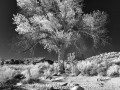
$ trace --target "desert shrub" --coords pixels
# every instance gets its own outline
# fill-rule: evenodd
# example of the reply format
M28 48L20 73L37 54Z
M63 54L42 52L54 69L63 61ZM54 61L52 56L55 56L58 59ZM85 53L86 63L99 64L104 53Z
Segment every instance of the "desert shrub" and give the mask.
M55 73L54 68L52 65L49 65L44 71L44 76L45 80L47 78L53 77L51 76Z
M21 80L22 84L23 82L24 84L29 82L30 81L30 77L29 68L27 69L22 71L21 74L23 74L25 77L25 79Z
M96 76L98 74L97 71L97 67L96 67L92 65L86 68L81 71L81 75L90 76Z
M67 71L68 72L72 74L73 75L78 75L80 72L76 66L77 65L77 61L75 59L75 52L71 53L70 52L67 56L67 62L69 63L65 64L66 66L65 67Z
M109 62L105 60L100 63L97 63L97 71L98 75L102 76L106 76L107 74L106 75L107 70L112 64Z
M60 72L59 71L59 66L57 62L56 61L53 65L54 71L56 73Z
M13 85L17 82L14 80L13 80L15 75L18 73L18 72L6 66L4 66L0 68L0 87L3 87L7 85Z
M120 75L119 69L120 71L120 66L116 65L113 65L109 67L107 71L107 75L111 77L115 77Z
M38 65L33 65L33 67L29 69L28 70L30 74L31 79L38 79L40 76L40 72L39 74L40 67L39 69L40 64L36 64Z
M85 69L85 68L89 68L92 64L92 62L88 61L79 61L77 65L78 70L81 71Z
M54 74L60 74L60 72L62 68L62 66L60 65L63 65L57 62L56 62L53 64ZM64 64L65 66L65 63Z
M85 75L89 75L93 76L94 75L98 75L107 76L107 72L109 71L107 71L109 67L110 67L114 64L120 65L119 64L119 60L120 62L119 58L120 54L119 52L111 52L109 53L104 53L99 55L93 56L84 60L85 61L78 61L80 62L76 65L78 69L81 73L81 74Z
M43 65L40 66L40 71L39 72L44 74L40 74L45 77L44 78L50 77L54 74L55 70L54 72L54 66L49 64L47 63L49 62L44 62Z
M30 65L32 66L23 71L22 72L21 74L25 75L26 78L23 80L21 81L24 83L29 83L33 81L40 81L39 78L44 76L45 77L49 75L51 75L50 70L51 69L50 66L49 64L45 62L46 63L39 63L35 65ZM53 70L51 70L51 71L52 71ZM49 72L49 73L48 74L48 72Z
M120 65L120 56L119 58L116 58L111 62L116 64L119 65Z
M77 65L78 70L80 71L82 75L93 76L95 76L99 74L105 76L106 74L106 72L107 68L111 65L109 63L101 61L101 60L96 62L96 61L91 60L93 61L87 60L89 61L80 61ZM101 63L102 63L102 64L101 65Z
M70 69L69 69L71 74L73 75L77 75L76 76L80 74L80 72L77 67L76 65L78 65L74 62L70 62Z
M104 64L104 65L99 64L94 62L95 61L80 61L77 65L78 70L80 71L82 75L93 76L95 76L99 74L105 76L106 75L106 71L108 67L106 67L108 66Z
M23 74L25 77L26 78L21 81L24 83L30 83L32 81L37 81L39 78L41 74L40 72L40 68L42 65L42 63L41 63L34 65L29 65L31 66L27 68L20 73Z
M69 61L73 61L75 58L75 53L73 52L74 53L69 53L67 56L67 60Z
M105 66L101 66L97 68L97 71L98 75L102 76L106 76L106 74L107 68Z
M68 74L72 73L71 72L71 67L70 62L66 61L67 62L64 62L65 69L65 73Z
M79 61L77 65L76 65L78 70L80 71L82 75L89 75L92 67L93 63L89 61L80 61L80 63Z
M98 75L97 68L98 70L98 66L93 64L89 69L90 69L88 75L90 76L94 76Z

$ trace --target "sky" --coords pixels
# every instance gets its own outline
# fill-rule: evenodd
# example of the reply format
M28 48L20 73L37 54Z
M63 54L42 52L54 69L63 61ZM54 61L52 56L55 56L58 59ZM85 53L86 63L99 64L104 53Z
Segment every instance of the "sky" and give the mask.
M16 50L15 48L11 48L11 46L13 39L14 37L15 39L18 34L15 31L16 25L13 25L13 19L12 21L13 15L14 13L15 15L18 11L16 0L0 0L0 57L7 59L10 58L18 58L31 57L28 55L21 55L15 52ZM85 13L89 13L93 11L94 10L98 10L107 12L108 16L108 22L107 27L106 25L108 32L109 30L108 35L112 38L111 45L112 46L110 46L99 52L99 53L104 52L108 52L112 51L119 52L120 50L120 18L120 9L119 0L84 0L83 4L84 4L83 10ZM36 50L34 57L40 57L42 56L47 57L51 59L53 58L57 58L57 54L53 53L55 52L49 53L48 54L47 50L44 50L43 47L39 46L41 47ZM95 54L98 54L98 52L94 52L90 50L89 50L85 53L86 57L89 57Z

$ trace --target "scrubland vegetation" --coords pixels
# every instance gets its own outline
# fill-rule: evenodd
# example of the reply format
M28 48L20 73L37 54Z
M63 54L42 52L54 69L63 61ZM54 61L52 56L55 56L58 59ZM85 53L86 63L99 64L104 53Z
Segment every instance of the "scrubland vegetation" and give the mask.
M96 56L86 59L83 58L85 57L77 58L74 53L68 54L68 56L67 60L64 60L65 55L65 51L72 46L73 46L76 52L81 53L81 49L83 51L87 50L87 45L84 44L88 44L86 40L88 38L93 42L92 45L93 49L99 46L107 45L106 44L109 38L107 35L107 31L105 27L104 27L106 23L107 19L107 14L98 10L88 14L89 13L85 13L82 9L83 4L83 0L16 0L17 2L18 7L20 8L20 12L19 12L15 15L13 15L13 23L17 26L15 30L18 34L19 35L18 40L19 38L18 42L15 42L14 46L20 47L20 52L24 53L28 51L29 51L30 54L33 54L37 45L41 45L47 50L50 52L54 51L58 54L58 58L56 61L58 62L54 62L50 60L41 59L44 61L40 62L42 61L38 58L36 58L21 60L15 60L11 59L11 61L7 60L4 65L4 61L2 61L1 68L4 68L4 66L8 66L6 67L11 69L10 70L18 71L21 72L14 76L9 76L13 79L18 79L18 83L12 86L18 85L16 86L32 86L32 85L37 83L41 85L42 84L48 83L48 84L64 82L62 83L68 83L62 86L67 86L72 81L68 82L70 78L80 76L107 76L109 75L111 77L115 76L118 71L113 72L112 69L117 69L115 68L111 68L113 64L108 59L104 54ZM4 79L5 82L7 82L7 79ZM50 90L55 90L51 88ZM41 89L40 87L38 90ZM16 64L18 65L13 65ZM7 75L6 78L8 77Z
M27 64L18 65L12 64L14 65L9 64L5 64L0 66L0 87L3 88L7 88L13 86L15 87L18 83L22 83L27 86L30 85L38 84L42 85L47 84L51 84L48 82L55 83L53 84L58 83L59 79L61 83L62 82L66 82L63 80L69 81L68 77L78 77L77 81L80 77L90 77L88 78L95 77L99 77L99 76L104 78L104 77L114 78L118 77L119 79L120 73L120 53L118 52L108 52L110 53L105 53L95 56L88 58L84 60L77 60L74 58L73 57L75 56L68 56L69 60L66 60L64 63L66 69L65 70L65 74L60 74L59 74L59 69L59 64L56 62L55 61L52 65L46 62L40 63L35 64L35 65L31 63L32 64L25 65ZM20 79L19 75L23 75L25 77L21 79ZM85 81L83 82L79 81L82 83L88 83ZM60 75L57 76L53 76L56 74ZM79 79L81 80L83 79L81 78ZM64 78L59 78L62 77ZM95 89L90 89L93 90ZM115 90L117 89L112 89ZM104 79L103 80L104 82Z

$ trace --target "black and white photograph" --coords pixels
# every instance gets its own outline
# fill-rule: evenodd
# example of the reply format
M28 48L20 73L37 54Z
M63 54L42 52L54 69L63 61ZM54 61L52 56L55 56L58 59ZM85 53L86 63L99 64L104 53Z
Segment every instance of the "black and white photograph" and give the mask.
M120 0L0 0L0 90L120 90L120 29Z

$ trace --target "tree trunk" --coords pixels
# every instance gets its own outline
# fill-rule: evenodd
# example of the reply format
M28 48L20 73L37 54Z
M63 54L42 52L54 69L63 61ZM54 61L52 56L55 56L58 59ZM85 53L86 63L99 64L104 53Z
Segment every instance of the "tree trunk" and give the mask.
M60 74L65 73L64 60L65 48L66 47L61 47L58 53L58 58L59 68L59 72L62 73Z

